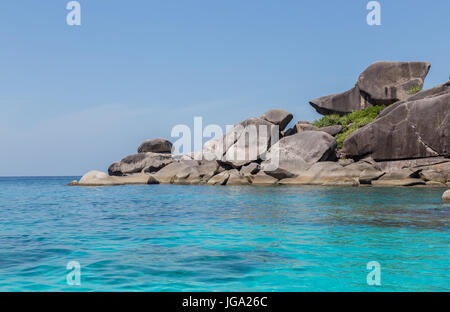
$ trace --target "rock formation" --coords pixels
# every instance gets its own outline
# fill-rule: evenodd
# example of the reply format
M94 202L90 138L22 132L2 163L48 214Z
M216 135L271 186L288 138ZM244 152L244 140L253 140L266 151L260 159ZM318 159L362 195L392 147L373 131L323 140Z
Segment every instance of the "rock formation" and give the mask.
M406 101L387 108L387 112L382 112L375 121L350 134L344 142L344 154L349 157L361 157L370 156L376 160L391 160L443 156L450 156L450 92L434 96L430 95L421 99Z
M407 99L416 90L420 90L423 86L424 80L427 75L430 68L431 64L426 62L376 62L367 68L359 77L354 87L348 91L336 94L321 97L311 101L310 104L315 108L317 112L324 115L333 114L345 114L356 110L360 110L375 105L389 105L399 101Z
M310 102L322 114L337 113L341 115L373 105L389 104L373 121L374 116L364 124L359 124L348 132L350 124L317 127L307 121L300 121L290 129L284 130L293 118L292 114L284 110L274 109L264 113L259 118L251 117L235 125L223 136L205 143L202 150L186 155L171 155L172 143L164 139L147 140L138 148L138 152L110 165L108 174L96 171L89 172L78 181L72 181L68 185L93 186L104 186L128 184L177 184L188 185L197 184L216 185L277 185L370 186L415 186L450 187L450 82L419 92L430 66L430 63L416 62L408 63L376 62L361 74L355 87L346 92L320 98ZM443 201L449 201L448 190L443 197ZM343 149L337 149L337 139L343 145ZM315 124L329 125L333 122Z
M159 138L157 139L147 140L142 143L139 147L138 149L138 153L145 153L149 152L158 153L171 153L172 149L172 143L165 139Z

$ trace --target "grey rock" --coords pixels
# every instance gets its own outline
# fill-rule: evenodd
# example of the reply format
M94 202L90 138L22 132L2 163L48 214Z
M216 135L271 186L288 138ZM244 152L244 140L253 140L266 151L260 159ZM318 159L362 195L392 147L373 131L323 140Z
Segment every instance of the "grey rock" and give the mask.
M359 170L351 169L344 167L335 162L320 162L315 164L307 170L298 173L296 177L282 179L278 184L289 185L349 185L354 186L359 184L358 179L361 173Z
M202 152L204 159L210 160L214 159L230 165L236 168L239 168L253 161L258 160L261 154L267 151L270 145L278 141L279 131L276 131L276 126L265 120L257 118L249 118L232 127L225 135L220 138L211 140L205 143Z
M192 161L185 161L181 160L183 161L176 161L169 164L160 170L153 174L152 175L159 183L164 184L168 184L173 183L173 182L175 178L179 173L189 171L192 166Z
M362 171L359 177L359 180L360 184L371 184L372 182L373 181L378 179L384 175L386 173L382 171L374 169L367 169Z
M357 110L361 110L366 108L371 105L361 96L360 91L358 87L354 87L348 91L340 93L324 96L310 101L310 105L314 107L318 113L323 115L336 114L343 115Z
M149 152L158 153L171 153L172 151L172 144L171 142L167 140L162 138L158 138L158 139L147 140L145 141L140 145L138 149L138 153L145 153Z
M243 129L239 137L234 144L230 146L223 157L222 161L231 165L236 168L240 168L249 163L260 159L261 155L267 151L271 143L278 140L278 138L272 135L278 136L278 131L275 133L272 132L274 126L270 123L264 120L256 118L250 118L242 123Z
M279 126L279 130L282 132L293 118L292 114L284 110L278 109L273 109L269 111L264 113L260 118L265 120L271 123Z
M268 175L261 171L255 175L251 175L250 178L251 184L254 185L272 185L277 183L278 181L278 179Z
M426 181L426 183L424 183L428 186L433 187L446 187L448 186L444 183L433 181Z
M336 140L327 133L319 131L304 131L282 139L273 146L265 156L265 158L261 165L264 172L278 179L289 178L307 169L317 162L330 160L335 158Z
M260 170L260 165L256 163L250 163L249 165L241 167L240 174L244 176L254 175L258 173Z
M238 170L234 169L229 171L228 170L229 176L226 185L246 185L250 184L250 182L248 178L241 175L240 174Z
M297 133L297 129L296 125L294 126L291 128L290 128L283 132L282 138L283 137L285 137L296 134Z
M446 177L443 173L437 172L438 171L427 169L429 170L424 170L420 172L420 176L423 180L428 181L438 182L444 184L446 183Z
M442 196L442 201L445 203L450 203L450 190L448 190L444 192Z
M224 185L227 183L229 176L229 172L225 171L222 172L214 176L208 180L207 184L210 185Z
M407 159L403 160L383 161L377 161L377 163L382 171L391 171L399 169L412 168L427 168L433 166L441 165L441 167L446 168L446 167L450 169L450 159L443 157L430 157L428 158Z
M357 110L361 110L374 105L389 105L406 99L412 96L409 92L414 87L422 87L431 65L425 62L375 62L366 69L359 77L355 87L345 92L324 96L310 101L310 103L319 113L324 115L333 114L343 115Z
M114 176L120 176L143 172L144 171L150 173L155 172L159 170L165 166L175 161L170 154L154 153L140 153L138 154L130 155L126 157L119 162L114 162L108 169L109 175Z
M324 127L317 129L320 131L326 132L332 136L334 136L338 134L342 131L343 127L340 125L335 125L333 126Z
M428 98L432 98L438 96L450 93L450 81L448 81L448 82L420 92L407 98L406 100L402 101L400 101L387 107L382 111L380 113L377 118L380 118L387 114L393 110L397 107L403 104L407 101L413 101L420 100Z
M409 101L397 106L380 118L350 134L344 142L344 147L343 152L349 157L359 157L368 155L378 161L383 160L408 159L450 155L450 92L439 96L413 101Z
M353 159L339 159L338 161L338 165L339 164L344 167L349 165L355 162Z
M401 169L388 172L379 179L380 180L399 180L413 178L419 178L421 169L416 169L409 168L405 169Z
M319 129L318 127L314 126L311 124L309 124L297 123L296 126L297 133L304 131L318 131Z
M103 172L97 171L90 171L82 177L78 183L79 186L109 186L131 184L153 184L158 183L147 174L137 174L129 176L124 176L120 177L116 176L110 176Z
M386 180L380 179L373 181L372 180L372 185L375 186L382 186L386 187L399 186L408 186L425 185L425 181L415 178L408 178L406 179L397 179L399 180L392 179Z
M431 65L429 62L391 62L381 61L373 63L358 77L357 85L361 91L370 96L370 101L372 105L388 105L398 101L404 100L412 95L409 92L412 87L422 87Z

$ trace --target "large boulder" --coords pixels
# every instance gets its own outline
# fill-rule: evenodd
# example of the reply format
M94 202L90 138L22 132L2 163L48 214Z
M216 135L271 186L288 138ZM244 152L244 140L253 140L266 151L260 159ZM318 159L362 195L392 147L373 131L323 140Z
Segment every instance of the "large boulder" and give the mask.
M135 175L119 177L115 176L110 176L103 172L97 171L90 171L83 176L78 183L79 186L111 186L115 185L136 184L158 184L158 182L150 176L146 174L135 174Z
M200 159L214 159L238 169L249 163L260 159L261 155L267 151L271 144L279 140L279 132L275 125L265 120L258 118L249 118L232 127L225 135L220 138L211 140L205 143Z
M429 71L431 64L427 62L395 62L379 61L369 66L358 78L357 85L361 91L370 96L369 102L373 105L388 105L398 101L404 100L411 96L411 91L415 88L422 88L426 77Z
M324 115L333 114L346 114L356 110L361 110L374 105L389 105L404 100L413 95L416 90L420 90L423 86L424 80L428 73L431 64L426 62L376 62L369 66L359 77L354 87L348 91L321 97L309 102L315 108L317 112Z
M358 179L361 173L359 170L346 168L335 162L320 162L315 164L307 170L298 173L296 177L286 178L279 181L279 184L286 185L342 185L355 186L359 185Z
M204 184L212 177L221 171L221 169L217 161L208 161L204 160L200 161L192 160L179 160L171 163L152 175L155 179L161 183L166 184L174 183L175 184Z
M114 162L108 169L109 175L114 176L122 176L136 173L145 172L150 173L155 172L159 170L165 166L175 161L170 154L158 153L153 153L149 152L147 153L142 153L130 155L118 162Z
M293 118L292 114L284 110L278 109L273 109L263 114L260 118L261 119L265 120L271 123L279 126L279 130L282 132Z
M220 167L217 161L208 161L205 160L196 162L194 161L186 163L187 166L182 167L176 174L173 179L172 183L177 184L204 184L208 182L212 177L220 171Z
M138 149L138 153L145 153L149 152L158 153L171 153L172 151L172 144L171 142L167 140L162 138L158 138L158 139L147 140L145 141L140 145Z
M406 101L394 107L373 122L357 130L348 136L343 145L344 147L343 152L346 156L354 158L366 156L370 156L376 160L389 160L419 158L437 156L450 156L450 93L446 93L432 97L427 97L413 101Z
M297 175L310 167L315 163L320 161L335 160L335 149L337 144L335 139L327 133L319 131L303 131L294 135L283 138L274 145L271 148L266 155L266 159L261 164L264 172L278 179L288 178Z
M151 174L159 183L164 184L168 184L173 183L175 176L179 173L185 170L189 170L192 164L191 163L197 162L195 161L188 161L182 160L184 161L176 161L169 164L155 173Z

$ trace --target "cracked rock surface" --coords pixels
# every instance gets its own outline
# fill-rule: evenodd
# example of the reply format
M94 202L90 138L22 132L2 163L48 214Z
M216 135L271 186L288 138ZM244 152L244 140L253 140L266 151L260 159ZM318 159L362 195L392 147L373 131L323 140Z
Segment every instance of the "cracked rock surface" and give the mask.
M445 92L411 101L405 101L397 104L393 107L389 107L387 112L382 112L375 121L350 134L344 142L344 154L350 157L361 157L370 156L377 161L384 160L393 160L440 156L450 156L450 103L450 92Z

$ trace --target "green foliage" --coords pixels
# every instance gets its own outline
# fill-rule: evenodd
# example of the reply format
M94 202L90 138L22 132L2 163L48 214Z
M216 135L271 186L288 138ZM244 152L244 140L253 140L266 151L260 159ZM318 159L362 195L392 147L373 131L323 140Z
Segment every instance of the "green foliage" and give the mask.
M415 94L421 91L422 91L422 87L420 86L416 86L412 87L411 89L409 89L408 93L411 95Z
M337 125L339 124L340 116L336 114L331 114L333 115L327 115L322 118L317 120L313 122L313 125L319 128L330 126Z
M329 126L338 125L342 125L344 130L340 134L336 135L336 139L338 144L338 149L342 148L344 140L348 137L348 135L355 131L359 128L368 124L374 120L385 107L384 104L380 106L372 106L367 108L363 110L355 111L351 113L341 116L333 114L334 115L327 115L320 119L313 122L313 125L320 128Z

